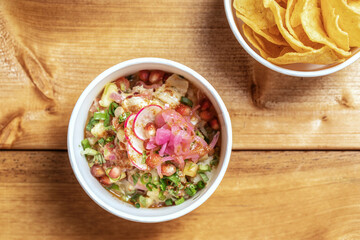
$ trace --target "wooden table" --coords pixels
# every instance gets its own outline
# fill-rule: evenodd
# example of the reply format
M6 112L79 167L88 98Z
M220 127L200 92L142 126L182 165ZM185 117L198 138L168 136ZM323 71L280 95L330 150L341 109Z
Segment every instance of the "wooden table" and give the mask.
M360 154L359 150L360 142L360 61L331 76L317 78L293 78L274 73L256 63L245 53L232 34L226 20L222 0L120 0L47 0L10 1L1 0L0 8L0 166L0 239L247 239L360 239ZM120 219L104 211L85 194L72 173L66 150L66 131L71 111L82 90L103 70L124 60L147 56L168 58L184 64L199 72L218 90L230 113L233 126L234 143L230 164L224 179L212 197L198 209L177 220L156 224L139 224Z

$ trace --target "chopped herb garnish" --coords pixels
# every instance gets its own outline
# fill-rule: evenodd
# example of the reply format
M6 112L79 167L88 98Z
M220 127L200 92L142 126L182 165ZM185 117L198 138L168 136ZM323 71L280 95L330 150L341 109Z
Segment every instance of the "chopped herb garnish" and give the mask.
M169 180L175 184L176 185L178 185L180 182L181 181L179 175L178 177L177 173L175 173L172 175L167 177L163 177Z
M166 189L166 183L165 182L161 177L159 181L160 181L160 182L159 186L162 191L165 191Z
M150 191L152 191L154 187L155 189L156 187L156 185L150 182L146 184L146 188Z
M84 150L91 147L88 139L86 137L85 139L81 141L81 144Z
M106 118L106 112L95 112L94 115L94 119L97 120L105 120Z
M150 173L146 173L142 175L140 181L141 179L142 184L146 184L150 182L151 182L152 178L152 175Z
M105 142L106 141L102 138L98 140L98 144L102 146L104 146Z
M106 188L106 189L111 190L120 190L120 189L118 185L113 183L111 186L107 187Z
M165 202L166 205L169 206L173 205L173 203L171 199L167 199Z
M200 177L202 178L204 182L207 182L209 179L205 173L199 173Z
M115 137L116 136L111 136L109 137L104 141L108 143L113 141Z
M109 110L108 111L110 115L114 117L115 115L115 111L116 109L119 105L117 103L113 102L109 105Z
M195 185L191 184L189 184L187 188L185 190L186 194L188 194L190 196L194 196L196 193L197 192L196 189Z
M199 190L204 188L205 187L205 183L203 181L199 181L197 184L197 189L199 189Z
M88 131L92 131L91 130L95 124L99 122L99 121L94 119L94 117L92 117L89 121L86 127L87 132Z
M198 171L199 173L203 173L206 172L211 171L211 167L210 166L206 164L207 165L203 164L199 164L199 168Z
M119 123L123 123L131 114L130 112L126 112L124 113L118 117L119 120L118 121Z
M140 208L140 204L139 203L135 203L135 207L138 208Z
M135 185L136 185L140 176L139 173L134 173L136 174L132 175L133 180L134 184Z
M110 111L106 111L106 115L104 121L104 126L106 127L110 126L110 120L111 118L109 112Z
M130 201L135 203L135 201L136 203L138 199L140 195L140 194L134 194L130 199Z
M192 107L193 105L193 103L189 98L182 96L180 100L180 102L188 106Z
M184 197L182 197L174 202L176 203L174 204L178 205L182 204L185 200Z

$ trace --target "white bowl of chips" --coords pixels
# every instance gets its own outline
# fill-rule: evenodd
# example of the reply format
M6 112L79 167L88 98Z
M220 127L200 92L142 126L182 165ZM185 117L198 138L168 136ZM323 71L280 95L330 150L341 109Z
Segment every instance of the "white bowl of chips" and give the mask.
M257 61L267 67L277 72L298 77L314 77L328 75L344 68L357 60L360 56L360 3L355 1L347 2L336 0L224 0L225 10L229 24L235 36L244 49Z

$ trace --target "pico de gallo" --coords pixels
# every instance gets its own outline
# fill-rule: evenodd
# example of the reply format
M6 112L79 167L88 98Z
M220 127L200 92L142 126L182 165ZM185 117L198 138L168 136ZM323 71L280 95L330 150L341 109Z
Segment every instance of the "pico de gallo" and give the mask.
M87 122L85 128L85 138L80 142L83 148L82 153L86 158L89 165L91 174L99 181L102 186L123 201L133 204L137 208L161 207L181 204L206 186L211 179L212 173L218 164L220 151L220 127L216 112L212 104L206 96L186 79L180 75L157 70L143 70L125 77L121 77L105 85L103 90L94 101L90 108Z

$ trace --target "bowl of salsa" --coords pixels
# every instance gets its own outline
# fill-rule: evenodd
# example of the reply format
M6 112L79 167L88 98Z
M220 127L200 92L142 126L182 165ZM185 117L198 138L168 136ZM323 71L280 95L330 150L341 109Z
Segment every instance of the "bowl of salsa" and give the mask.
M101 207L119 217L138 222L159 222L174 219L190 212L207 200L220 183L227 168L231 151L232 135L230 118L226 107L215 89L200 75L186 66L169 60L157 58L140 58L123 62L108 69L93 80L80 96L75 106L69 123L68 134L68 151L71 165L75 175L86 193Z

